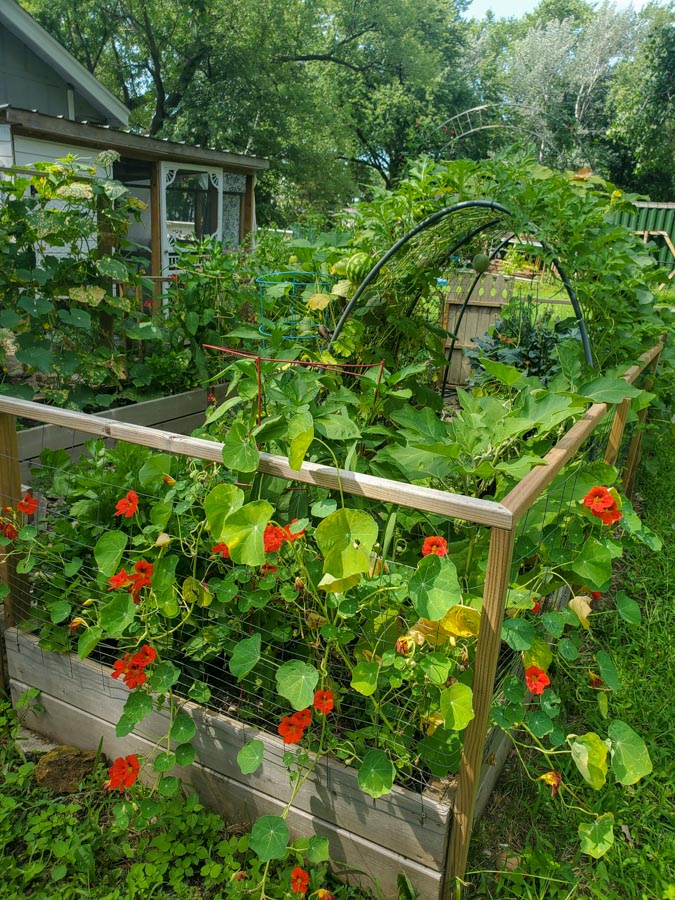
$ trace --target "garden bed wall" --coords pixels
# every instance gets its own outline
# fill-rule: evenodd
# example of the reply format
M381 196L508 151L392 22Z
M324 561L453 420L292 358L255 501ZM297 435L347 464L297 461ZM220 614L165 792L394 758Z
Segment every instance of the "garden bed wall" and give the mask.
M146 401L94 414L118 422L160 429L186 435L203 425L207 406L207 389L199 388L190 391ZM52 450L65 449L75 461L84 451L84 445L91 435L73 429L52 424L32 427L18 432L19 457L22 481L28 481L31 467L39 462L40 453L46 448ZM219 401L223 399L227 387L219 385L212 389Z
M376 878L385 897L397 897L397 873L406 873L421 900L436 900L441 894L454 794L453 783L436 783L422 795L396 786L388 796L373 800L358 787L356 772L331 759L323 759L298 795L287 820L295 836L318 834L329 838L332 858ZM111 669L95 662L41 651L36 638L11 629L5 633L12 699L16 702L30 686L40 691L37 708L29 713L26 724L32 729L60 743L95 749L101 743L103 752L111 758L132 753L149 755L156 741L167 733L167 715L152 713L128 737L116 738L115 729L129 690L111 678ZM222 714L189 703L186 708L198 727L194 743L199 762L178 770L183 782L193 786L206 806L223 815L230 824L250 825L260 815L279 815L290 795L290 784L283 758L286 748L281 739ZM497 731L486 747L477 811L482 812L511 744ZM235 757L243 744L255 737L265 743L264 763L253 775L242 776ZM374 887L366 876L361 882Z

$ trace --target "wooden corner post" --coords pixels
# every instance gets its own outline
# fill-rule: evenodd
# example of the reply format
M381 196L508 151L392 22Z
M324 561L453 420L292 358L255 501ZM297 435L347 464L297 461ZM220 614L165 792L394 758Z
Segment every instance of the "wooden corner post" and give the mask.
M494 689L494 684L501 641L501 633L515 537L513 531L493 527L491 536L474 670L473 705L474 715L465 732L454 810L453 824L449 842L443 890L443 900L451 900L459 879L463 878L466 870L476 799Z

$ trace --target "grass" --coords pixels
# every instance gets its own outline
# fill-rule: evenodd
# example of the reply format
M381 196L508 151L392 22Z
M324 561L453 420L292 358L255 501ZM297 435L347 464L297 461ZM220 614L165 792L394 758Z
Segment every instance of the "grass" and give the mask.
M614 615L605 615L594 631L617 665L622 687L609 698L609 719L624 719L647 741L654 772L632 787L617 787L597 794L590 789L578 792L595 812L615 815L615 843L606 856L596 862L579 852L577 830L579 819L558 800L551 800L548 786L529 780L518 760L511 756L485 815L475 829L469 865L472 898L600 898L604 900L673 900L675 896L675 825L672 694L675 677L671 638L673 631L673 573L675 485L672 462L675 457L675 438L672 429L662 428L648 436L635 498L645 523L663 539L663 549L654 553L642 545L628 547L615 581L615 591L622 589L641 605L642 623L633 628ZM596 704L588 702L588 691L575 691L572 685L564 698L570 732L576 719L602 735L608 727ZM613 611L613 596L607 597L605 611Z

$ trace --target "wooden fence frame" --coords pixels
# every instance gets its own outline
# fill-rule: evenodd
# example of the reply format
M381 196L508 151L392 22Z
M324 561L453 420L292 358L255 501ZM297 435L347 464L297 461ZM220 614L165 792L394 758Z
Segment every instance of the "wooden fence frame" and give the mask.
M491 533L475 662L473 697L474 717L465 732L443 883L442 900L451 900L465 873L493 694L517 523L610 411L614 404L594 403L538 464L499 503L305 462L299 471L292 470L286 458L261 452L259 471L289 481L295 481L413 508L490 527ZM91 434L209 461L222 462L222 443L176 434L7 397L0 397L0 446L6 446L8 455L0 459L0 506L14 505L21 495L15 416L71 428ZM4 602L6 626L17 624L23 592L11 559L6 559L0 547L0 576L11 588ZM630 403L625 400L616 406L604 460L616 462ZM664 343L663 338L621 376L630 384L649 366L655 371ZM632 485L639 460L641 432L639 428L632 438L622 476L623 483Z

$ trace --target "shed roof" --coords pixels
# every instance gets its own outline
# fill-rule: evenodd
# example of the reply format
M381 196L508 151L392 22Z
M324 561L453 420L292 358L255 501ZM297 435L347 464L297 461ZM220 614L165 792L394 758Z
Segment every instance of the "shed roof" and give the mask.
M29 14L14 0L0 0L0 23L25 44L41 59L54 69L57 73L101 113L110 124L124 126L128 124L130 110L108 90Z
M138 159L173 161L199 165L223 167L232 172L251 173L269 168L269 161L264 158L206 148L185 143L157 139L108 127L79 122L4 105L0 109L0 123L10 124L17 133L100 150L113 149L122 155Z

